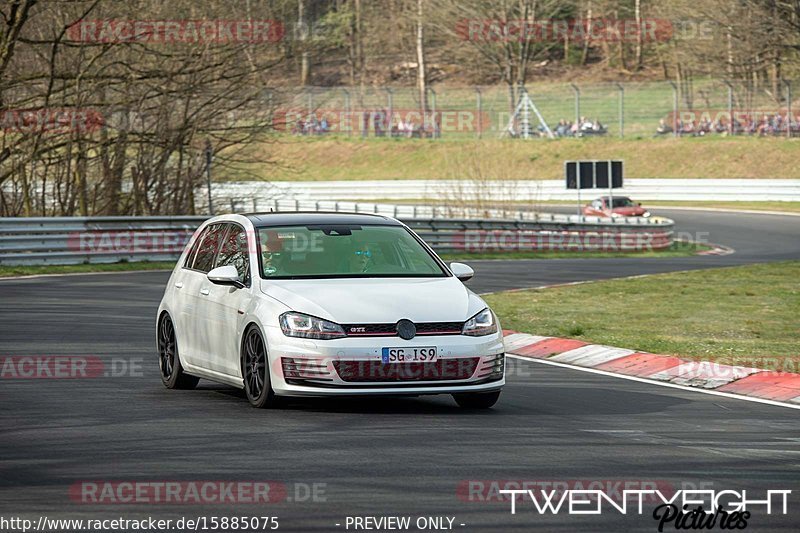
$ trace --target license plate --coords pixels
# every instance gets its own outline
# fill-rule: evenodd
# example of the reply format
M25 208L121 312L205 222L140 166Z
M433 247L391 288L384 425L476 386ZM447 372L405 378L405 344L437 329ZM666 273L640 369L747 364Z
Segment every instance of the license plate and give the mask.
M382 350L382 361L384 364L391 363L418 362L431 362L437 359L437 348L435 347L389 348L385 346Z

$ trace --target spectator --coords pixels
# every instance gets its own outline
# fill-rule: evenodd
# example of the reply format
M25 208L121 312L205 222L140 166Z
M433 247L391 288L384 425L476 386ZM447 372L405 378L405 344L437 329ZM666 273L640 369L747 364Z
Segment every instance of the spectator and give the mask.
M664 135L673 133L673 128L665 122L664 118L660 119L658 128L656 130L657 135Z

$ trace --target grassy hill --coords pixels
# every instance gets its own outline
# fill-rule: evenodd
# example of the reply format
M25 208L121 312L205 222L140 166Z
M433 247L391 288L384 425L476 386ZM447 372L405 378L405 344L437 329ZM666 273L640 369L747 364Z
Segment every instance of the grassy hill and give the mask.
M227 179L304 180L425 179L481 178L486 179L560 179L563 175L563 161L570 159L625 159L627 178L800 178L800 139L766 138L627 138L562 139L558 140L466 139L453 140L350 138L345 136L303 137L282 135L256 148L257 156L275 161L275 165L250 165L247 173L227 173Z

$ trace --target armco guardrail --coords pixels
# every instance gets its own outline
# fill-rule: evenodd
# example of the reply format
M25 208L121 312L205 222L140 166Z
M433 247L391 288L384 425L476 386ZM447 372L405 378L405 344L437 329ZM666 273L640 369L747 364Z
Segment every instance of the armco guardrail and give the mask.
M41 218L0 218L0 265L72 264L129 261L160 261L176 259L195 230L207 217L177 216L173 217L63 217ZM525 213L526 219L510 219L407 217L398 212L398 216L436 250L442 252L464 251L471 252L533 250L568 250L577 252L591 250L618 250L629 251L667 248L673 243L673 221L665 219L647 221L635 219L610 219ZM387 207L373 204L373 213ZM430 207L416 206L418 213Z
M246 202L238 199L269 198L297 198L303 200L360 200L385 199L389 200L448 199L467 202L476 200L506 202L510 200L534 202L541 201L563 201L569 203L577 203L578 191L565 189L564 180L508 180L486 181L421 179L417 180L388 180L289 182L284 181L266 182L255 181L215 183L212 189L215 199L227 209L231 201L238 202L248 210L252 208L252 199ZM626 179L624 188L614 190L614 194L632 197L638 201L800 201L800 179L659 179L655 178L641 179ZM586 203L595 197L603 195L604 191L585 191L581 192L582 203ZM206 187L199 187L196 195L199 209L207 193ZM262 210L269 206L268 200L257 208Z

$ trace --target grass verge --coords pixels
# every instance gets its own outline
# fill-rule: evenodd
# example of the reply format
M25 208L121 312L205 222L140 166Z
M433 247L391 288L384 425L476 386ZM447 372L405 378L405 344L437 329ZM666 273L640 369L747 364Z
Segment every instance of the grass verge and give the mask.
M564 159L624 159L627 178L800 178L800 165L796 164L800 139L768 138L728 138L714 137L673 139L669 138L611 138L543 140L526 141L494 138L453 140L403 139L280 136L276 140L256 147L254 155L259 160L270 159L275 165L254 164L239 172L230 172L226 179L235 180L259 179L299 181L401 179L472 179L479 175L481 180L538 179L562 179Z
M149 270L172 270L176 264L174 262L127 262L95 264L61 265L19 266L0 266L0 277L20 276L48 274L58 274L81 273L104 272L134 271Z
M660 208L685 207L736 210L749 210L794 213L800 213L800 202L762 201L744 201L740 202L726 201L650 201L642 200L642 204L657 214ZM521 207L545 213L553 211L552 207L566 207L572 210L571 214L575 214L576 204L561 200L555 200L523 201L511 200L489 205L484 202L477 202L461 201L459 205L476 207L515 210ZM352 200L367 203L380 203L404 205L427 205L448 206L448 200L435 200L430 198L406 199L379 198L370 201ZM638 197L633 199L639 201Z
M661 354L787 371L800 371L800 345L797 340L800 327L800 261L655 275L647 277L604 281L545 289L495 293L485 298L498 314L504 328L540 335L574 338L590 342Z

